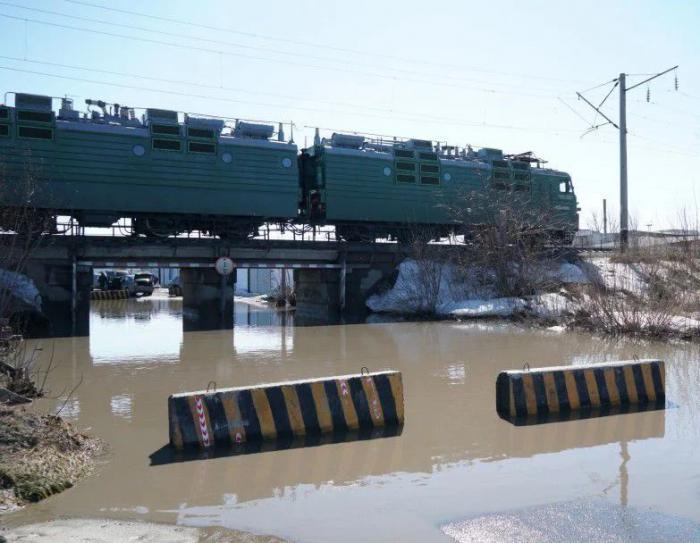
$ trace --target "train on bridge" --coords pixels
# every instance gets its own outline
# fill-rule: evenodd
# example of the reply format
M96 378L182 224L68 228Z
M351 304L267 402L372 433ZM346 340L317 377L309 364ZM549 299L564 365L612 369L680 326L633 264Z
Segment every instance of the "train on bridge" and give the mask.
M137 117L134 108L87 99L88 112L75 111L72 99L16 93L13 106L0 105L0 202L4 209L31 205L35 217L50 226L57 216L70 216L82 227L104 227L128 217L135 235L168 236L194 231L231 239L252 237L264 223L277 223L286 228L334 225L337 236L343 240L408 239L417 232L428 233L434 238L450 234L467 235L494 225L500 213L516 217L522 227L546 239L569 244L578 227L578 209L572 181L567 173L549 168L531 153L507 155L498 149L451 146L428 140L372 137L337 133L321 138L317 129L313 145L300 151L292 138L286 139L282 125L217 119L152 108ZM14 224L2 224L3 229L13 229Z

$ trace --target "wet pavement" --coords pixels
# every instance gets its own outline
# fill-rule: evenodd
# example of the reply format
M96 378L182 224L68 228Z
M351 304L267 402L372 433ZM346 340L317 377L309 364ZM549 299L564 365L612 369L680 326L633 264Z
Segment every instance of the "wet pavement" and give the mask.
M697 345L606 340L583 334L528 329L504 323L413 322L294 327L294 316L236 302L234 331L182 332L180 300L154 299L92 302L90 338L43 340L44 359L55 358L47 383L56 395L83 380L61 414L109 443L111 452L96 473L72 489L3 519L11 526L61 517L93 517L164 522L199 527L222 527L275 535L297 541L521 541L551 523L572 536L567 540L632 541L636 532L623 531L624 518L631 518L650 536L645 540L700 540L700 394L700 349ZM403 371L406 423L400 436L154 465L149 457L168 443L167 398L170 393L203 389L213 380L219 388L359 372L362 365L374 370L393 368ZM497 417L495 407L495 377L503 369L630 359L634 357L665 359L669 409L531 426L515 426ZM64 401L45 399L39 407L54 410Z

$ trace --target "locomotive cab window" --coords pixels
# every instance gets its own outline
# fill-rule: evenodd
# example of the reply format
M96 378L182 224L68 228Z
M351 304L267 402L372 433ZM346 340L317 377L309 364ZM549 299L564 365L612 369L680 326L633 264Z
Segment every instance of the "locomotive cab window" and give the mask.
M4 119L9 119L9 110L6 108L0 108L0 119L6 120Z
M562 193L571 193L570 184L568 180L564 180L559 182L559 192Z
M0 125L0 137L7 136L9 136L9 126L5 125Z

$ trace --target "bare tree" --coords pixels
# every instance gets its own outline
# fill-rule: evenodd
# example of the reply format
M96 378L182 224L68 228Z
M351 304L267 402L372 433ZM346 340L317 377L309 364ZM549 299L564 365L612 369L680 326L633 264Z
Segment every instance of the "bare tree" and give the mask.
M0 377L4 378L7 389L0 401L17 400L13 394L35 396L41 393L41 387L36 387L38 350L28 351L22 337L24 321L16 318L18 314L25 314L36 309L38 293L29 279L23 275L28 261L42 240L42 235L49 227L49 217L47 213L34 207L36 188L35 178L28 167L20 178L9 177L5 164L0 162Z

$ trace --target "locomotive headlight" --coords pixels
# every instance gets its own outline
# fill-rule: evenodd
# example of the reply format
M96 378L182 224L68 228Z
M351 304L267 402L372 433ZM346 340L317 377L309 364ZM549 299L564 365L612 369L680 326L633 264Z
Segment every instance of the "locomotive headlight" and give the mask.
M451 174L446 172L443 176L444 181L448 182L452 179Z
M284 158L282 161L282 166L286 168L288 168L292 166L292 160L289 158Z
M391 168L389 166L385 166L383 170L383 174L386 176L390 176L392 172Z
M140 157L144 155L145 153L145 148L143 145L137 144L132 147L132 152L135 156Z
M222 154L222 161L227 164L231 163L232 161L232 156L230 153L226 152Z

